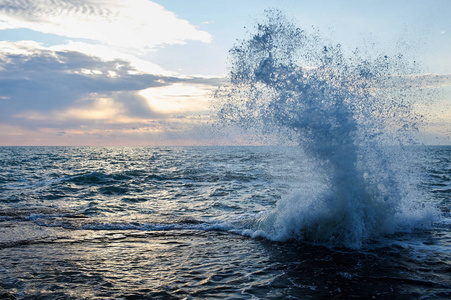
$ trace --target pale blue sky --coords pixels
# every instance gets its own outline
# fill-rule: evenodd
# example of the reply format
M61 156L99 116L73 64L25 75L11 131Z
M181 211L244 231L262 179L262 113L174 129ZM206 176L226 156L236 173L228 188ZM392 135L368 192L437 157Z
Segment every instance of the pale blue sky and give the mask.
M340 43L345 50L359 49L377 54L385 53L389 55L401 52L409 59L418 61L422 67L421 72L445 75L442 85L449 86L451 70L451 0L399 1L368 1L222 0L139 0L85 1L9 0L0 3L0 145L96 145L119 144L141 145L154 144L203 144L210 143L205 133L209 123L208 96L227 71L228 51L238 39L245 38L267 8L279 8L302 28L319 30L321 36L333 43ZM450 143L451 96L449 90L433 104L431 126L425 129L425 142Z
M173 50L161 53L160 57L156 57L156 61L167 61L174 53L181 54L185 51L200 51L198 58L200 66L203 59L211 60L212 66L206 69L216 73L220 70L219 61L225 61L223 53L231 47L236 39L245 36L246 28L253 27L253 21L258 20L262 16L264 9L274 7L279 8L292 18L303 28L309 28L313 26L320 30L322 36L327 37L334 42L350 48L364 47L364 43L376 42L381 51L400 52L396 44L404 40L405 47L409 48L416 47L412 54L417 55L428 71L446 74L450 72L451 68L450 52L451 48L451 21L449 16L451 12L451 1L446 0L438 1L411 1L390 0L362 1L346 0L342 1L264 0L234 0L228 1L210 0L189 1L167 0L155 1L198 27L211 33L213 37L212 43L189 47L175 46ZM180 64L183 65L191 61L185 61ZM196 69L195 63L190 69ZM207 25L203 22L212 22Z

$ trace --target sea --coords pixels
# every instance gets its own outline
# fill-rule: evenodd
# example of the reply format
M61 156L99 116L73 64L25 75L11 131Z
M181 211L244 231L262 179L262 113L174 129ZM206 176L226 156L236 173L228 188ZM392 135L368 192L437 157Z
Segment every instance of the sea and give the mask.
M407 199L424 205L422 209L414 208L405 218L412 226L368 236L357 245L299 238L300 227L292 215L280 214L291 226L292 236L280 236L262 227L261 223L285 201L302 202L300 190L304 190L303 197L314 196L323 181L308 167L312 162L296 147L254 146L214 146L210 147L0 147L0 282L2 296L7 299L422 299L450 299L451 292L451 146L412 146L401 149L412 159L421 179L414 181L422 199ZM292 206L299 219L310 212L302 209L306 206ZM338 215L338 222L346 223L346 215ZM392 215L389 222L396 223L396 216Z
M432 107L440 97L430 81L409 53L377 53L327 41L316 33L300 28L279 10L267 10L265 19L230 50L230 72L213 94L210 119L194 128L207 132L214 146L192 147L0 147L0 296L8 299L451 299L451 146L425 146L420 143L428 119L419 109L418 103ZM175 116L195 122L195 117Z

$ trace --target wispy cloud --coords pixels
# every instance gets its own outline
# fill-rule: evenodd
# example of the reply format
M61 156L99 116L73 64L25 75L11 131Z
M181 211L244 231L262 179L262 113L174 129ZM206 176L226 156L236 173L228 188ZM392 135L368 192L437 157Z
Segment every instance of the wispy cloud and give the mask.
M398 77L400 84L406 85L417 88L421 89L430 88L434 89L438 89L451 86L451 74L433 74L429 73L425 74L403 75Z
M209 33L199 30L187 21L179 18L173 13L166 10L161 6L153 2L145 0L42 0L38 1L32 0L5 0L0 3L0 29L26 28L45 33L49 33L72 38L96 41L112 46L145 50L149 50L164 44L182 44L189 40L193 40L205 42L210 42L211 38Z
M124 60L130 63L130 66L134 68L136 72L152 74L167 75L176 75L175 73L170 71L166 70L160 66L149 61L139 58L133 54L125 53L104 45L91 44L82 42L68 41L67 43L50 47L51 50L56 51L65 51L78 52L83 53L90 56L97 57L107 61L120 60Z

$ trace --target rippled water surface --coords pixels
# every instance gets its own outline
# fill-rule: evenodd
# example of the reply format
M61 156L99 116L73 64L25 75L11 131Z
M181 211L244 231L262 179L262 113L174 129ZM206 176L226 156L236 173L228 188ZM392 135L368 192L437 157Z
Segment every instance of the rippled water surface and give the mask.
M228 298L259 299L351 298L446 299L451 297L451 147L432 147L412 147L409 151L416 159L415 170L420 173L415 183L422 192L423 202L437 207L441 215L431 226L370 238L358 249L343 248L302 242L298 240L273 241L251 234L255 221L275 208L278 202L295 189L314 190L315 182L321 183L320 175L309 173L311 162L294 147L185 147L163 148L139 147L84 148L76 147L0 147L0 285L10 296L20 299L169 299Z

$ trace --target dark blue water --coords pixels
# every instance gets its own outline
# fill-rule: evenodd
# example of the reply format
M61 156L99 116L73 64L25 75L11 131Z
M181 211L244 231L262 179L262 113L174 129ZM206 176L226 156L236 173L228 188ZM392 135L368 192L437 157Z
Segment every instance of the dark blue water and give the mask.
M159 299L240 298L244 299L325 298L445 299L451 296L451 196L451 147L435 147L417 146L404 151L416 157L415 170L421 170L421 181L415 181L424 198L412 200L437 207L441 218L432 218L428 225L416 223L406 230L375 236L364 241L358 249L307 242L295 238L278 241L259 237L262 216L272 213L281 201L292 198L293 191L310 190L323 181L316 175L307 172L311 161L300 155L297 147L215 147L135 148L121 147L99 148L55 147L0 147L0 286L20 299ZM418 210L421 219L428 218L431 213Z
M341 48L299 28L279 11L268 10L265 21L257 25L247 39L241 40L230 50L231 66L227 84L217 90L214 107L217 117L216 128L240 128L248 131L243 136L268 144L291 145L283 147L178 147L173 148L129 147L92 148L70 147L0 147L0 284L12 298L27 299L329 299L371 298L392 299L449 299L451 295L451 147L411 146L423 118L414 111L415 99L424 97L416 65L404 59L402 54L390 57L381 53L365 58L357 48L349 55Z

